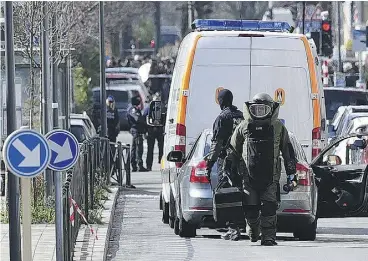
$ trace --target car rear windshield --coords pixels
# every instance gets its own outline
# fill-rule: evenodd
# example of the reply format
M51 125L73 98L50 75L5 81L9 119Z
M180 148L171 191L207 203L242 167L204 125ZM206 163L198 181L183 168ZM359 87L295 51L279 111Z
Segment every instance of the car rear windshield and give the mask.
M325 90L324 92L325 96L326 114L328 120L331 120L334 116L340 106L357 105L368 105L368 93L365 93L360 91L356 91L332 90Z
M110 96L109 95L113 96L116 102L128 102L129 98L128 92L127 91L119 90L106 90L106 97ZM95 90L93 93L93 98L94 102L99 103L100 101L100 90Z
M86 135L84 130L82 126L73 125L69 128L71 128L71 133L75 136L79 143L81 143L86 139Z

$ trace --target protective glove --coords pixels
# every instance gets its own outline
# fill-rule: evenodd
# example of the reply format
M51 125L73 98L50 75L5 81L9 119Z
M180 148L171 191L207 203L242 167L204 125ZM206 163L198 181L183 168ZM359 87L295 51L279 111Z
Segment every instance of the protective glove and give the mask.
M297 176L294 174L290 175L288 175L287 178L287 183L283 186L283 190L286 192L289 192L294 190L294 189L297 185Z

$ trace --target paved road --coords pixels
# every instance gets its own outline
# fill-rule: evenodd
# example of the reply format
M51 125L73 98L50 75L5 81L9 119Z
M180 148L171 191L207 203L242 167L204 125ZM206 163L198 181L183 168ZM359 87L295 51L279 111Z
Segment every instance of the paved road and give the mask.
M278 247L263 247L258 243L250 243L244 234L241 241L236 242L222 241L219 233L214 230L205 229L197 230L197 238L181 238L175 235L172 229L161 222L161 212L159 208L160 175L158 171L147 173L132 173L132 183L138 188L126 190L121 194L118 200L109 247L109 261L142 260L150 261L157 260L169 261L176 260L217 260L221 261L225 260L240 261L248 260L263 261L305 261L309 260L318 261L344 261L348 260L361 261L368 261L368 218L323 219L319 219L317 240L313 242L305 242L294 240L291 234L278 234ZM158 164L153 169L158 170Z

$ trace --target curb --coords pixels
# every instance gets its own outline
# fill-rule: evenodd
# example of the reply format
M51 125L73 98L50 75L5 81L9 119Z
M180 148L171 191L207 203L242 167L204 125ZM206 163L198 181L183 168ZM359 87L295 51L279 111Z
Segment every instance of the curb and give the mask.
M120 188L119 186L118 189L116 193L113 201L113 205L110 214L109 223L105 239L105 244L104 248L103 261L106 261L107 257L107 253L108 249L109 241L113 220L115 213L117 199L118 199L122 190L121 186Z

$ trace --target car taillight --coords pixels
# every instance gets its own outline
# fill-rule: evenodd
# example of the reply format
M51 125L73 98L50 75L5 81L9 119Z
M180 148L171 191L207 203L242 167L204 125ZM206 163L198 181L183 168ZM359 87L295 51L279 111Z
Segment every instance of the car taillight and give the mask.
M321 129L319 127L312 129L312 159L314 159L321 151L322 146L321 139Z
M209 181L206 174L206 169L207 165L206 161L202 161L197 164L197 165L192 167L190 179L191 184L192 183L209 183Z
M186 129L185 125L181 124L177 124L176 127L176 131L177 139L179 139L175 142L178 144L174 146L175 150L177 150L182 151L185 156L186 144ZM182 167L183 163L176 163L176 167L178 168Z
M307 167L299 163L297 163L296 166L296 172L298 179L298 185L305 186L311 186L312 182L311 181L311 170Z

